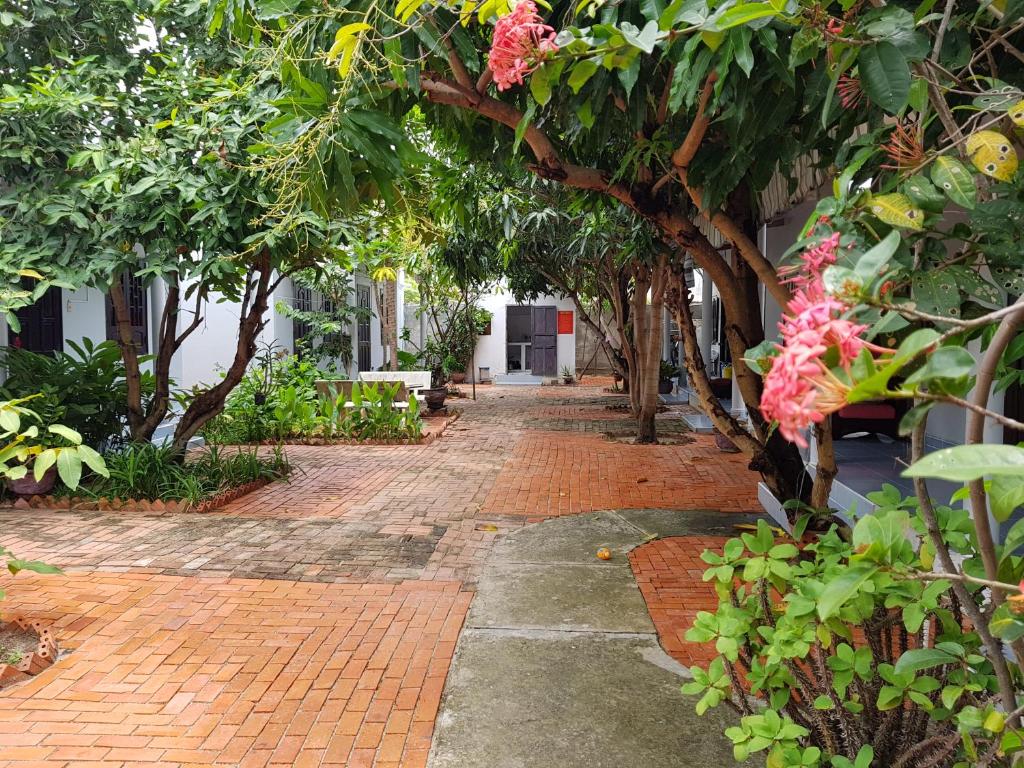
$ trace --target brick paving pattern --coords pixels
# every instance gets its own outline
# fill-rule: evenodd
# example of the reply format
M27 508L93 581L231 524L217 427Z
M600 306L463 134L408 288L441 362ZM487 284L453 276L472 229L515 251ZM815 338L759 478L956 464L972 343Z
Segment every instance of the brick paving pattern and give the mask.
M754 477L737 458L717 453L708 437L694 436L683 445L633 446L606 439L630 430L629 414L604 407L624 398L587 386L567 388L480 387L478 402L454 401L464 414L431 446L292 446L287 451L296 469L289 483L273 483L208 514L0 509L0 543L21 555L63 566L68 575L0 578L9 595L2 610L52 622L62 648L74 650L49 670L24 684L0 692L0 768L34 766L219 766L310 765L391 768L423 768L446 672L481 566L497 537L544 517L608 508L714 508L726 511L756 509ZM679 433L678 413L659 416L665 432Z
M688 536L662 539L654 541L632 550L629 555L630 563L658 633L660 642L665 651L682 664L689 666L697 664L706 665L715 655L713 646L690 643L685 640L685 634L699 611L714 612L717 608L717 596L712 585L701 580L707 566L699 557L707 548L720 552L728 538L712 536Z

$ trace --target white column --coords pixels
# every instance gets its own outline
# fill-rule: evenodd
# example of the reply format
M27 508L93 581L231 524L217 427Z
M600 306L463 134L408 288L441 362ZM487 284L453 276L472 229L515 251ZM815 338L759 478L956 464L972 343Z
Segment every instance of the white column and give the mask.
M699 342L701 354L704 361L706 370L712 371L711 350L714 332L713 323L713 283L704 269L701 273L702 282L701 315L701 325Z

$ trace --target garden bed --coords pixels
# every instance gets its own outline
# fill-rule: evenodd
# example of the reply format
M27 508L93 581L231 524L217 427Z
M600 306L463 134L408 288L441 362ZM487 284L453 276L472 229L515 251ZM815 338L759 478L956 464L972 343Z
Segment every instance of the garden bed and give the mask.
M31 622L17 617L8 621L0 621L0 689L27 679L46 669L56 660L58 651L56 640L50 631L38 622Z
M116 511L158 513L182 513L186 512L203 513L213 511L241 497L278 480L266 478L256 480L221 491L197 503L181 500L137 499L75 497L50 495L38 495L0 501L0 508L33 509L52 509L94 511Z
M331 445L352 446L406 446L431 444L441 436L450 424L454 423L461 415L461 411L453 410L446 415L438 416L432 416L428 413L423 415L423 432L419 438L373 439L309 437L287 437L282 440L268 439L255 443L250 443L246 445L282 445L327 446Z

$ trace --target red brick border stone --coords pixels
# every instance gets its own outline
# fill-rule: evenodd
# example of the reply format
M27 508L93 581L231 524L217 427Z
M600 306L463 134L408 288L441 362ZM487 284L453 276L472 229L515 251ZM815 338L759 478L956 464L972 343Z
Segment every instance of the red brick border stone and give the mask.
M37 621L31 621L19 617L15 617L6 621L0 620L0 630L13 626L18 629L30 631L38 635L38 643L36 649L22 658L17 664L0 664L0 689L35 675L52 665L56 659L58 651L56 640L50 630Z

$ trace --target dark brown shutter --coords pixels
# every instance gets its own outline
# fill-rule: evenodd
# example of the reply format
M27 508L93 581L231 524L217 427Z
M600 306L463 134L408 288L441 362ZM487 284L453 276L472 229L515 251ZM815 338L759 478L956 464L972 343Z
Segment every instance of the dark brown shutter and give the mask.
M34 303L15 311L21 327L20 332L16 334L12 332L9 338L9 345L39 353L50 353L63 350L63 301L62 290L57 287L51 287ZM26 278L22 283L24 290L33 290L34 282Z

